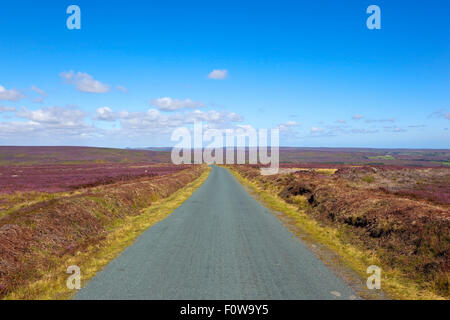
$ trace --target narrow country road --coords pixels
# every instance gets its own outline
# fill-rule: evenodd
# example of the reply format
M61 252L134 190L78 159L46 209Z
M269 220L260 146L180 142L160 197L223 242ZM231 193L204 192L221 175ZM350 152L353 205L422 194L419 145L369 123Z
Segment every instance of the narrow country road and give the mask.
M180 207L167 218L147 230L116 259L100 272L76 295L74 299L348 299L357 295L333 274L328 268L282 225L281 221L253 198L225 168L213 167L210 175L205 183Z

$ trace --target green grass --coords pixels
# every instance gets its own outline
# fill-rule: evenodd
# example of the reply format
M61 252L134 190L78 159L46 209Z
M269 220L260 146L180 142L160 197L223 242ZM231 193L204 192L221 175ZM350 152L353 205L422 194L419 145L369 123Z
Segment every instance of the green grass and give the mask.
M397 160L391 155L383 155L381 156L370 156L367 158L372 159L387 160Z
M370 176L365 176L361 178L364 182L369 183L373 183L375 181L374 177Z
M4 203L0 208L0 218L8 215L20 209L21 208L33 205L37 203L52 200L54 199L72 196L81 192L77 191L73 191L71 192L48 193L42 192L18 192L11 194L4 194L0 195L0 203Z

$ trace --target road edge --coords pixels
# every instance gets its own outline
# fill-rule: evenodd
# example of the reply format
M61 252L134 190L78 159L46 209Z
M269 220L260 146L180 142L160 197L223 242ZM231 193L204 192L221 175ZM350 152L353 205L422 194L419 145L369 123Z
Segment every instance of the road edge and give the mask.
M71 290L67 288L66 282L70 274L66 274L66 267L74 265L79 267L81 272L81 288L85 286L89 281L92 278L108 264L117 257L129 246L133 244L140 235L154 225L171 215L173 211L183 204L207 179L211 171L210 166L205 166L204 170L199 177L178 190L169 196L154 203L150 207L142 209L142 214L135 216L128 216L110 232L106 236L101 242L88 247L82 252L77 252L75 255L62 257L60 267L56 270L50 270L45 278L36 281L4 297L5 300L14 300L21 299L26 292L27 299L42 300L64 300L69 299L76 294L78 290Z
M354 258L336 251L329 245L329 241L335 232L330 232L329 228L321 226L312 218L301 212L295 207L287 203L275 195L261 189L253 182L243 177L235 170L223 165L233 176L247 191L253 198L259 202L278 218L287 229L296 237L320 260L340 279L355 291L362 299L373 300L384 300L392 298L384 290L369 290L366 285L366 278L369 276L355 264ZM344 247L349 248L350 244L344 243ZM360 250L356 248L351 248L353 252ZM340 242L339 239L333 238L334 241Z

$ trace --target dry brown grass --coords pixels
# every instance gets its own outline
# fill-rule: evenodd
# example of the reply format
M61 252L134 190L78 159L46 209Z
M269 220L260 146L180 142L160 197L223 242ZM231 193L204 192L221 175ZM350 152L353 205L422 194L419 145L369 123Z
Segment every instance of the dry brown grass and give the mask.
M342 168L337 171L337 176L345 180L353 187L359 189L367 189L375 191L381 191L419 200L426 200L431 203L446 205L450 205L450 168L417 168L365 167L360 168Z
M368 252L373 252L378 256L384 270L390 270L418 285L421 290L427 291L449 298L450 244L450 216L448 206L400 196L371 186L377 184L378 178L375 171L365 168L351 168L350 172L357 172L357 179L353 180L337 172L333 176L322 175L312 171L298 171L292 174L271 176L260 176L257 168L245 166L234 167L245 178L258 184L259 188L277 195L287 203L295 206L317 221L326 226L346 230L342 235L344 243L349 243ZM369 175L373 177L370 184L360 178ZM390 174L385 172L385 177ZM408 296L407 292L403 297Z
M168 197L196 179L206 170L206 166L191 166L190 168L171 174L160 177L143 178L114 184L87 189L77 194L37 202L28 206L20 207L16 210L7 214L0 219L0 297L9 295L33 282L37 282L52 270L58 269L62 257L73 256L105 241L109 234L128 219L141 215L143 208L147 208L160 200Z

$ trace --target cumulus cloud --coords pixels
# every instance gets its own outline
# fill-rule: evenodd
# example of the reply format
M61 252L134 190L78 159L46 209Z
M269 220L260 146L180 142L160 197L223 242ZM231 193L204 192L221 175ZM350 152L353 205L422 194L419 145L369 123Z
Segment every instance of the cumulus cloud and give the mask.
M41 144L43 138L48 143L53 144L53 142L58 141L65 145L70 138L85 137L96 133L96 129L86 124L77 126L64 126L50 125L33 121L13 121L11 122L0 122L0 138L6 139L8 141L14 141L28 144L33 140Z
M56 106L52 107L49 107L36 110L30 110L24 107L21 108L21 110L16 112L16 116L22 118L29 120L33 122L47 125L53 127L75 127L84 125L85 113L76 107L68 107L64 108Z
M115 112L112 111L112 109L106 106L104 107L98 108L96 111L96 115L94 119L104 121L114 121L118 119L119 117L119 115Z
M240 115L236 113L232 112L230 112L229 114L228 112L228 117L231 122L241 122L243 121L243 117Z
M187 108L197 108L205 106L202 102L197 102L190 100L192 99L187 99L183 100L173 99L169 97L162 97L164 98L160 98L152 100L151 100L150 104L155 106L164 111L174 111Z
M294 127L298 127L300 125L295 121L287 121L287 122L280 124L275 128L278 128L281 132L285 132L288 131Z
M360 114L356 114L352 116L352 119L355 120L359 120L363 118L364 118L364 116Z
M332 137L337 135L337 133L342 133L344 130L337 126L328 128L317 127L313 126L310 130L309 134L307 137L313 138L317 138Z
M33 99L34 104L35 103L43 103L45 99L44 97L40 96Z
M22 121L0 122L0 138L16 143L24 143L28 144L33 142L42 143L42 139L51 144L56 142L65 144L72 139L76 140L81 137L87 137L97 132L98 130L85 122L85 114L76 107L55 107L57 106L35 110L31 110L27 108L23 107L16 113L16 117L24 119Z
M75 73L73 70L68 72L62 72L59 76L67 83L74 85L78 91L82 92L97 93L105 93L111 90L109 86L95 79L90 75L86 73L80 73L82 72Z
M209 73L208 78L211 79L217 80L221 80L225 79L228 75L228 71L226 69L222 69L220 70L216 69Z
M311 133L320 133L324 131L324 129L322 128L316 127L312 127L310 130Z
M192 123L196 121L202 121L207 122L214 125L225 125L229 123L243 122L243 117L236 113L232 112L211 110L209 111L194 110L194 111L186 113L181 115L184 123Z
M27 122L22 122L16 121L14 122L0 122L0 137L18 137L19 134L24 138L30 137L30 134L39 132L40 125L31 121Z
M118 114L122 128L130 135L146 132L165 133L170 132L173 128L191 125L196 121L201 121L210 128L218 128L232 125L232 123L242 122L242 117L236 113L211 110L212 111L205 111L198 110L182 113L163 114L157 109L150 109L145 112L126 112L124 111Z
M12 112L16 111L16 108L14 107L0 106L0 113L8 112Z
M167 133L175 127L182 126L184 122L183 117L179 114L166 115L162 114L159 110L151 108L145 112L127 112L125 111L120 114L120 121L122 128L127 135L131 136L142 133L156 133L160 134Z
M16 89L12 89L8 90L4 87L1 84L0 87L0 100L15 101L17 101L23 98L25 96L17 90Z
M105 128L97 127L95 122L91 124L87 122L87 115L76 106L56 107L33 109L23 107L14 114L21 120L8 122L0 122L0 139L22 143L46 141L64 144L71 141L77 143L78 139L103 139L107 137L113 141L121 141L125 143L138 143L151 143L151 141L163 141L167 142L172 131L178 127L192 128L192 124L196 121L202 121L204 126L208 128L224 129L233 128L243 120L242 116L234 112L210 110L211 111L193 110L179 112L165 113L156 108L151 108L142 112L116 111L108 106L98 108L92 116L92 120L116 122L118 124ZM2 107L0 110L7 111L12 111L16 109Z

